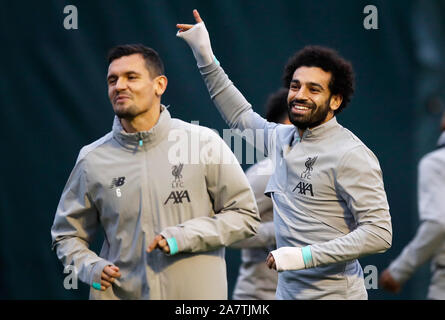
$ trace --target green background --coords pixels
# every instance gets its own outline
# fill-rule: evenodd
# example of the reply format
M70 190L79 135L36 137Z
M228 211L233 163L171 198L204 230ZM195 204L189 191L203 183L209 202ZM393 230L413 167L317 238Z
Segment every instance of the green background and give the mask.
M192 53L183 41L175 37L177 22L193 23L192 9L198 8L211 35L213 51L232 80L259 113L263 113L263 106L269 93L280 87L283 67L289 56L307 44L332 46L353 63L356 74L356 92L351 104L338 116L338 121L357 135L379 157L393 221L393 247L386 253L361 259L362 266L375 265L380 272L393 260L413 236L418 225L416 184L417 164L421 156L433 149L437 138L440 113L444 108L444 35L445 1L439 1L257 1L250 0L190 1L117 1L74 1L12 1L2 0L0 14L0 110L2 143L0 198L0 299L87 299L88 286L81 284L78 290L64 290L63 285L63 269L51 248L50 230L60 195L81 147L99 138L111 130L113 114L108 98L105 79L107 70L106 53L114 45L126 43L142 43L156 49L164 60L169 84L163 99L173 116L189 122L199 120L199 124L221 130L226 126L213 106L196 66ZM368 290L370 299L423 299L428 291L429 271L425 264L396 296L387 294L380 290ZM228 249L227 256L230 296L237 275L240 258L239 251ZM369 3L378 8L378 30L365 30L363 9ZM64 30L64 7L71 4L78 8L78 30ZM101 237L91 246L98 250Z

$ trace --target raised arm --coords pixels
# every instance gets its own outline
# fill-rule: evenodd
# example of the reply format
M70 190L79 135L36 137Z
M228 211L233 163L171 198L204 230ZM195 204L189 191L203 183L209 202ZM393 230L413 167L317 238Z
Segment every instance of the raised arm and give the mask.
M245 133L243 135L247 142L264 151L265 156L269 153L269 150L273 150L274 139L275 135L271 131L280 125L274 123L268 122L258 114L254 112L250 104L233 84L220 66L213 53L208 32L197 10L193 11L196 25L184 24L177 24L178 30L177 36L185 40L192 50L203 78L205 82L211 97L215 105L230 128L234 129L238 129ZM261 137L262 141L255 143L255 137Z

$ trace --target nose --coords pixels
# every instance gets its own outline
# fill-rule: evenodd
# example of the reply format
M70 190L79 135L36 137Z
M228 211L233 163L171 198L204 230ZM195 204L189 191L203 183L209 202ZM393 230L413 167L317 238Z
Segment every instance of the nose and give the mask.
M295 95L295 99L303 100L307 100L306 94L306 90L304 86L300 87L296 92Z
M127 88L127 84L126 80L121 77L119 77L116 82L115 89L118 91L125 90Z

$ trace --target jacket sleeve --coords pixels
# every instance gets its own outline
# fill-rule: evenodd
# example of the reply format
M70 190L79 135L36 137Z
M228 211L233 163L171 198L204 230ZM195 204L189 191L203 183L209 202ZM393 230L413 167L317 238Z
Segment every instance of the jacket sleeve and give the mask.
M51 230L52 242L52 247L56 252L59 259L65 267L72 264L76 273L80 280L90 285L94 282L100 283L100 279L103 268L108 265L112 265L112 263L97 256L93 251L89 250L89 245L95 234L99 224L98 213L91 200L88 194L87 179L84 168L85 162L80 159L76 164L67 182L62 194Z
M219 112L230 128L239 130L239 134L243 136L248 143L258 148L265 148L261 150L266 157L274 147L276 136L275 128L280 124L268 122L258 114L253 111L252 107L239 90L235 87L221 67L217 63L213 62L209 65L204 67L200 67L200 71L212 99Z
M260 220L256 203L253 194L246 177L234 155L222 139L215 135L213 140L221 151L220 153L215 152L205 161L207 190L212 201L214 214L210 213L206 216L192 219L176 226L164 229L160 234L167 239L173 238L176 240L178 252L199 252L208 251L223 246L228 246L237 241L253 236L257 231Z
M273 217L273 204L271 199L264 194L270 175L261 175L261 166L267 166L270 162L268 158L252 166L246 171L246 175L255 197L260 215L261 221L257 234L250 238L232 244L231 247L240 249L245 248L259 248L270 247L276 245Z
M445 243L445 197L445 179L443 166L443 162L430 156L426 156L419 164L418 175L418 207L421 224L413 240L407 245L399 256L389 265L389 270L394 279L400 283L406 282L419 267L434 256L437 252Z
M344 200L347 207L355 218L356 226L354 230L345 235L324 243L314 244L310 246L312 257L312 267L351 260L371 254L385 252L392 244L392 226L381 170L376 157L370 150L363 146L358 146L345 154L337 170L336 188Z
M261 223L258 229L257 234L252 237L236 242L229 247L239 249L248 248L262 248L271 246L276 244L274 228L273 220L268 222Z

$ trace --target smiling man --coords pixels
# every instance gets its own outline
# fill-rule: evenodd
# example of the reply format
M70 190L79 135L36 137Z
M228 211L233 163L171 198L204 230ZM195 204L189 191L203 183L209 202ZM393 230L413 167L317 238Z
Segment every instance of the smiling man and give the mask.
M90 299L227 299L227 285L224 247L254 235L259 224L258 210L246 177L235 157L222 139L210 129L194 125L172 118L166 107L161 104L161 97L167 86L162 61L155 51L142 45L122 45L112 49L109 54L108 83L108 95L116 115L111 132L81 150L73 170L63 191L57 210L51 232L54 247L62 264L74 266L80 280L91 285ZM170 137L171 132L192 147L190 140L194 133L200 142L198 149L182 148L188 154L203 154L198 164L185 156L180 163L168 153L178 142ZM99 256L88 248L99 225L103 226L105 239ZM202 150L219 150L210 154Z
M377 158L356 136L337 122L336 115L348 105L353 91L353 71L351 65L331 49L314 46L305 47L291 58L285 68L283 85L289 89L287 98L289 118L292 126L268 122L253 111L251 106L231 82L213 55L208 33L199 13L194 10L196 25L178 24L178 37L183 38L191 48L213 101L231 128L261 130L264 134L264 146L255 146L265 149L272 159L276 159L274 172L269 181L265 191L273 201L275 235L278 248L270 253L267 259L268 266L279 271L278 283L276 295L278 299L367 299L362 269L357 259L362 256L386 251L391 245L392 239L391 220L381 171Z

